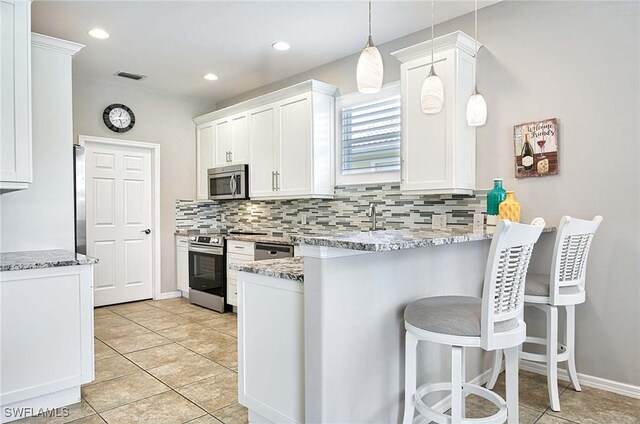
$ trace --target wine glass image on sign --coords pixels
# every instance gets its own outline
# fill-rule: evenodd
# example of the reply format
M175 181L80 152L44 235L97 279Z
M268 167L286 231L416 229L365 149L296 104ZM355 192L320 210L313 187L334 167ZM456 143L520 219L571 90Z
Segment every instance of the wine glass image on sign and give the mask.
M558 129L557 118L538 121L525 123L514 126L514 154L515 174L516 178L537 177L558 174Z

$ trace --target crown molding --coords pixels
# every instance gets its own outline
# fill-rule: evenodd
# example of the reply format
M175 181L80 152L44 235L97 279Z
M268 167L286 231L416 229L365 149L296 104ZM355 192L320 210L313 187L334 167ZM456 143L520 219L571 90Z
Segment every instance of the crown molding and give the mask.
M433 40L434 49L434 53L442 52L454 48L456 48L474 57L478 51L482 46L482 44L462 31L458 31L438 37ZM390 54L397 58L400 62L404 63L412 61L416 59L422 58L431 53L432 40L422 42L393 52Z
M231 106L221 109L193 118L193 122L198 125L213 121L217 119L224 118L236 113L241 113L253 108L258 107L299 94L311 91L317 93L334 96L338 87L316 80L307 80L307 81L290 86Z
M67 54L71 55L73 58L85 45L37 33L32 33L31 38L32 46Z

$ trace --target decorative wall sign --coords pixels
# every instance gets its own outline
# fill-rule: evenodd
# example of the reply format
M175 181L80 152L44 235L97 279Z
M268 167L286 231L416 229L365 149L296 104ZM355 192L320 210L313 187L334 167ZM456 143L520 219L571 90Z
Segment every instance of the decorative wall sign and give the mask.
M515 171L515 178L538 177L558 174L558 131L557 118L540 121L525 123L514 126Z

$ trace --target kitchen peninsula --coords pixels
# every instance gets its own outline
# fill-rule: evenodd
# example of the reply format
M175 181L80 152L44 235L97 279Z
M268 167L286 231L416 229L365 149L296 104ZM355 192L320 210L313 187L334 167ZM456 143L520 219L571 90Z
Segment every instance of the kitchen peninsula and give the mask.
M332 236L292 236L293 241L301 246L304 264L303 269L292 267L292 263L250 263L237 267L240 302L239 315L239 400L249 408L250 420L258 422L397 422L401 420L404 384L403 367L403 312L406 305L417 298L445 295L480 296L493 227L474 232L471 226L441 230L401 230L340 233ZM447 381L449 353L435 346L419 350L418 385L426 381ZM469 379L481 376L489 367L488 359L481 357L479 350L470 352L467 359ZM258 367L266 358L271 361L269 369ZM545 233L554 232L554 227L546 227ZM254 307L267 304L257 312ZM255 338L260 337L258 351Z
M93 295L93 266L97 263L96 259L64 250L56 249L0 253L0 355L3 373L0 379L0 404L2 408L1 422L8 422L30 415L36 415L42 411L74 404L81 401L81 386L94 380Z

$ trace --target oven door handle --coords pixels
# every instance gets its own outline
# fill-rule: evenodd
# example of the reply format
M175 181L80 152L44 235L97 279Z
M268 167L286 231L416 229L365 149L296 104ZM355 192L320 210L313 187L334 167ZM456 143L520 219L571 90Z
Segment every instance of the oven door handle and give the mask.
M223 255L223 248L201 248L193 246L189 246L188 251L191 252L208 254L215 255Z

